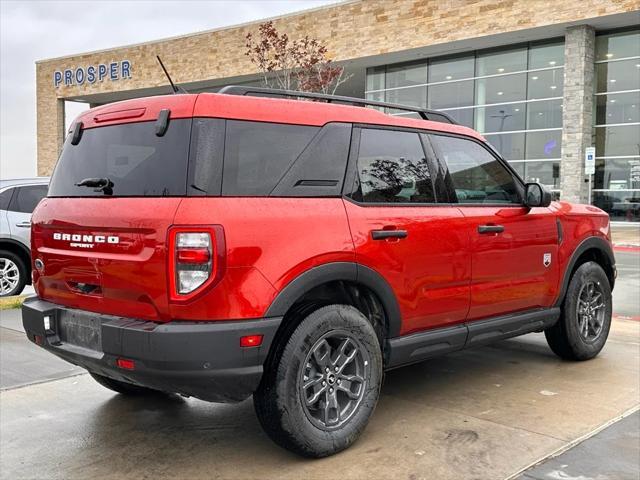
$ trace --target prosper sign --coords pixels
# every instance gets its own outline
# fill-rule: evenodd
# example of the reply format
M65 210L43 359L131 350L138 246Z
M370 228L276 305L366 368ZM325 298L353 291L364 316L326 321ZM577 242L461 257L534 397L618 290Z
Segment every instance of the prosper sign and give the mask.
M54 86L57 88L62 85L67 86L78 85L82 85L86 83L93 84L96 82L101 82L105 80L114 81L131 78L131 62L127 60L123 60L104 64L92 65L84 67L83 66L60 70L56 70L53 75Z

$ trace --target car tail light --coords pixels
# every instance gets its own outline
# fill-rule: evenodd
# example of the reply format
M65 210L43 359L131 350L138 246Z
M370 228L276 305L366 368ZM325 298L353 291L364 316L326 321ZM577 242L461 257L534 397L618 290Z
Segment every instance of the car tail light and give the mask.
M224 233L221 226L213 226L211 227L174 227L170 232L169 244L170 248L170 288L172 300L187 300L191 298L197 293L218 280L222 276L224 265Z
M116 364L118 368L128 370L134 370L135 368L135 363L133 360L129 359L121 358L116 359Z

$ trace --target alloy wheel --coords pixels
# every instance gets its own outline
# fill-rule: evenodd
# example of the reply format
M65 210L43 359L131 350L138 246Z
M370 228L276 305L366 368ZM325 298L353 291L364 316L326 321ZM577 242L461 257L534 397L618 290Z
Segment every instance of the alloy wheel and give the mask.
M578 295L577 310L578 328L581 338L590 343L594 341L601 335L604 325L605 309L605 296L599 281L587 281L582 286Z
M18 267L15 262L7 258L0 258L0 295L4 296L15 290L19 283L20 279L20 273Z
M311 422L317 427L323 430L333 430L345 424L356 412L364 396L367 386L367 371L370 363L368 355L358 340L346 331L330 331L321 337L312 347L306 357L301 373L299 390L304 411Z

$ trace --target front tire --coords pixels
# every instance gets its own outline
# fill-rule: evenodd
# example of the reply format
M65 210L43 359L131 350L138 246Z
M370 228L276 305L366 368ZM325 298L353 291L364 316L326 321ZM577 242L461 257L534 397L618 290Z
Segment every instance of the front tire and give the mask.
M352 306L342 305L330 305L314 311L301 322L281 350L275 353L266 366L262 381L254 396L254 406L261 425L272 440L279 445L300 455L319 458L334 454L345 449L355 442L366 426L376 406L380 391L383 369L381 349L375 330L363 314Z
M593 358L601 351L605 344L610 330L612 313L612 297L609 281L604 271L600 265L594 262L585 262L575 271L570 281L562 307L561 317L556 324L545 331L545 335L548 343L553 352L561 358L569 360L587 360Z
M4 250L0 250L0 297L4 297L18 295L22 292L26 284L28 275L27 268L22 259L12 252Z

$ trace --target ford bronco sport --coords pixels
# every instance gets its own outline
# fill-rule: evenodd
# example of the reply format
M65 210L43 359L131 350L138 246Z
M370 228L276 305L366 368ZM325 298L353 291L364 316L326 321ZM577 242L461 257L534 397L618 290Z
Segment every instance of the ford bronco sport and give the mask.
M23 323L29 339L52 353L87 370L101 385L124 394L171 392L215 402L235 402L253 395L258 420L275 443L303 455L317 457L333 454L350 446L364 429L378 401L384 371L446 353L532 332L544 332L551 349L563 359L586 360L598 355L608 337L612 311L611 293L616 275L608 215L596 207L553 201L542 185L525 182L476 131L455 124L443 113L358 99L227 86L222 93L160 96L114 103L81 113L70 130L47 193L32 217L33 280L37 294L23 305ZM419 118L389 115L363 105L410 111Z

